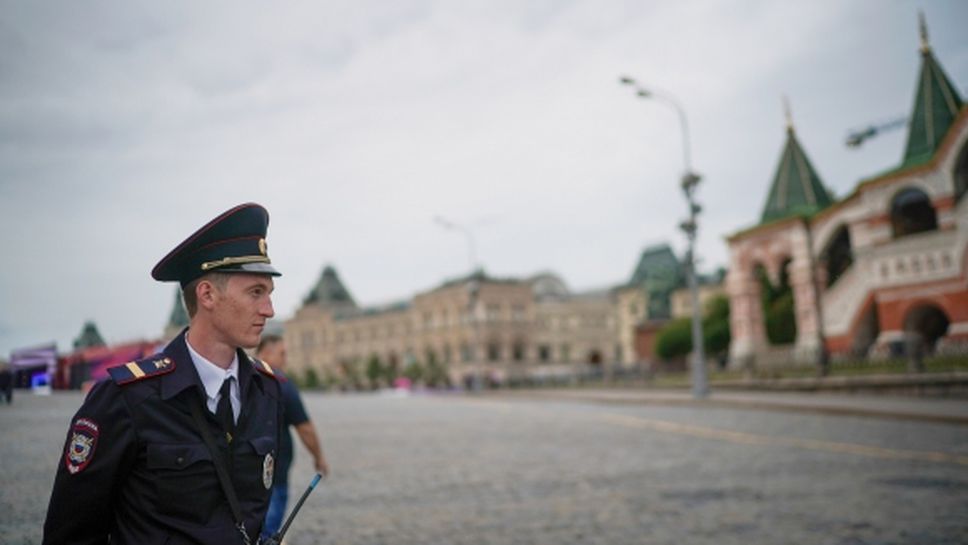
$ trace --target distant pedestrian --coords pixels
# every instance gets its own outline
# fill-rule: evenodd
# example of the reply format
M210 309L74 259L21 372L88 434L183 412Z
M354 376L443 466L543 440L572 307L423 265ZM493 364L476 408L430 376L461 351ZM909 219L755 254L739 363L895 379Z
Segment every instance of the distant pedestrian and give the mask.
M257 358L270 365L279 379L283 408L283 429L281 435L274 483L262 536L269 537L279 530L285 515L288 499L288 473L293 457L293 443L288 427L294 427L302 443L313 457L315 470L328 476L329 468L313 425L305 409L295 384L285 376L286 352L284 340L277 335L264 335L255 354Z
M7 404L12 404L14 380L13 372L8 368L4 368L0 373L0 395L2 395Z

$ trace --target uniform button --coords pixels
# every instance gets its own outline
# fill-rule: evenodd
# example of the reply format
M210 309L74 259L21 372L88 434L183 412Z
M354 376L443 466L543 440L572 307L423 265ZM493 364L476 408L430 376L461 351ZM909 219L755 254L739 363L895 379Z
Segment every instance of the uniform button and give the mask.
M182 465L184 463L184 459L183 457L179 457L175 460L178 465Z

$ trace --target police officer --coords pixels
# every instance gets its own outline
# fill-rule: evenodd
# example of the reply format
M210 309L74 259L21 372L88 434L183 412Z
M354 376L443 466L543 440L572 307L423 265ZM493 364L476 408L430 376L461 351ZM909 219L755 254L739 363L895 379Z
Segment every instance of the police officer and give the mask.
M255 347L273 310L270 298L274 277L280 274L270 265L265 239L269 216L263 207L249 202L229 210L195 232L160 261L151 272L155 280L180 282L191 324L158 355L110 369L110 377L93 388L71 422L63 455L59 462L44 528L44 544L95 543L128 544L255 544L268 505L281 422L279 386L270 367L248 357L242 349Z

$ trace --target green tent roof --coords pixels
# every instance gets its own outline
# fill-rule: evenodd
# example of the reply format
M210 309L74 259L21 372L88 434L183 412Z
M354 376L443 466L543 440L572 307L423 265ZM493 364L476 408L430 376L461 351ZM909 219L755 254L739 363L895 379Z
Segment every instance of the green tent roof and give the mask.
M917 85L916 96L902 166L913 166L930 160L964 104L956 89L934 57L927 43L926 31L922 29L922 63Z
M646 248L643 252L627 285L641 288L648 293L648 301L645 318L650 319L666 319L671 317L671 293L684 284L684 272L680 263L674 252L667 244L660 244Z
M104 346L106 344L93 321L88 321L83 324L82 330L78 337L74 340L73 345L74 349L77 350L88 348Z
M323 306L356 306L354 299L339 278L337 273L334 268L330 266L326 266L323 271L321 276L317 283L303 302L307 304L311 303Z
M632 286L638 286L650 281L657 281L668 283L673 289L681 285L683 275L679 261L668 244L658 244L644 249L627 285Z
M782 153L761 218L761 224L794 215L812 214L830 205L833 201L799 143L791 124L787 130L787 140Z
M181 289L176 287L175 292L175 299L169 318L167 328L177 331L180 330L189 325L189 317L184 305Z

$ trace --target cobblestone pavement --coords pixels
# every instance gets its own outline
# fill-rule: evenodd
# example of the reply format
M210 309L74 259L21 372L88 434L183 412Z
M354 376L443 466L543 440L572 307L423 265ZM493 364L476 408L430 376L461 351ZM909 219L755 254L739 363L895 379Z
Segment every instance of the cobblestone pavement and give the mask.
M701 544L792 543L815 544L968 543L968 426L721 408L598 405L546 400L479 398L459 395L417 396L307 394L304 399L321 433L334 472L310 497L287 537L288 545L325 544ZM70 416L82 400L80 393L59 393L48 397L18 396L13 407L0 405L0 461L0 543L38 543L51 482ZM293 496L307 484L312 473L307 455L299 451L290 479Z

